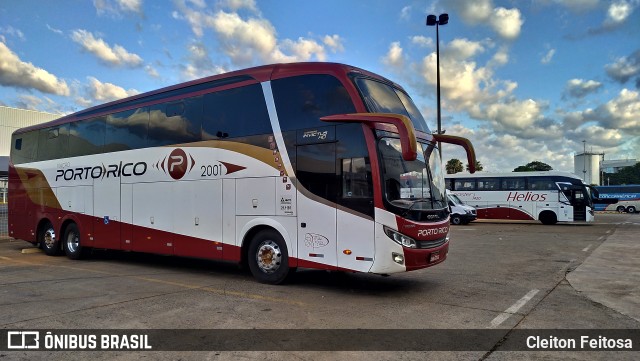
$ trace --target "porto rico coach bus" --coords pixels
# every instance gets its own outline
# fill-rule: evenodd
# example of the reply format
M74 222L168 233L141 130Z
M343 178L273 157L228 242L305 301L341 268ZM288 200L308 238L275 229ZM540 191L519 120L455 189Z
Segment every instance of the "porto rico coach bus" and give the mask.
M456 144L466 148L469 164L476 164L471 142L463 138L433 134L408 94L398 85L382 77L356 67L330 63L295 63L263 66L209 77L111 102L72 114L47 123L17 130L12 137L9 189L9 235L39 245L49 256L64 252L70 259L78 259L93 248L123 250L231 261L246 264L259 282L278 284L296 267L385 274L415 270L438 264L446 260L449 244L449 213L445 193L444 177L437 142Z
M476 208L478 219L538 220L544 224L554 224L558 222L594 222L594 204L601 203L615 203L618 199L600 199L597 190L584 184L578 176L567 172L549 171L543 172L479 173L473 175L465 174L451 174L446 176L447 189L453 192L466 203Z

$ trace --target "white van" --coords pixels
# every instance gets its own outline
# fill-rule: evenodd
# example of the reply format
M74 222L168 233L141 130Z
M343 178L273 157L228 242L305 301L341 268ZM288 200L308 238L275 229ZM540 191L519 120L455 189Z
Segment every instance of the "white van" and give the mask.
M446 192L448 200L448 203L451 209L451 224L458 225L465 225L477 219L477 213L475 208L466 204L459 199L456 195L447 190Z

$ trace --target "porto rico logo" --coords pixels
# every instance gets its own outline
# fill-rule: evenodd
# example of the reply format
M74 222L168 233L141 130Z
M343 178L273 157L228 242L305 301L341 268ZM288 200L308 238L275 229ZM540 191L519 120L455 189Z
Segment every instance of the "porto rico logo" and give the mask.
M175 180L179 180L192 171L196 165L196 162L193 156L180 148L176 148L168 155L154 164L153 165L154 168L161 170ZM246 167L226 162L218 161L217 164L205 164L199 165L201 173L200 177L208 178L226 175L246 169Z

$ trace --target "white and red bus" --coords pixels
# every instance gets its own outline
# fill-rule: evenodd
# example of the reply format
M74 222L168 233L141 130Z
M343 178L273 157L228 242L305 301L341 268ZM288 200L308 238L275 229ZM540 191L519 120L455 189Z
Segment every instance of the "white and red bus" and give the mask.
M470 174L446 174L447 189L453 192L464 202L476 208L478 219L537 220L545 224L554 224L558 222L594 222L594 203L611 203L617 200L600 200L594 190L585 184L578 176L567 172L547 171L543 172L482 173Z
M465 138L431 134L415 104L400 86L380 76L352 66L328 63L299 63L262 66L196 80L87 109L41 125L20 129L12 137L9 189L9 235L39 245L49 256L63 252L75 260L93 248L122 250L223 260L247 264L256 278L264 283L279 283L296 267L388 274L425 268L446 260L449 244L449 214L437 141L457 144L466 148L470 164L476 164L472 146Z

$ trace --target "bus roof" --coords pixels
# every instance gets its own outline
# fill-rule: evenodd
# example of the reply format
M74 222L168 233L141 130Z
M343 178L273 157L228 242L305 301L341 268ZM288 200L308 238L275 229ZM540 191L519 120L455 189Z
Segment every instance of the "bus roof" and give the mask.
M573 178L582 180L581 178L573 173L560 171L534 171L530 172L515 172L495 173L477 172L473 174L466 173L446 174L444 178L450 178L454 179L461 178L481 178L504 177L539 177L560 176Z
M147 92L99 105L73 113L51 121L19 129L13 133L20 133L55 126L88 118L125 110L134 104L142 106L148 101L144 98L152 99L157 98L163 93L185 89L185 97L192 92L185 88L201 89L207 83L229 80L229 83L249 81L260 82L307 74L332 74L342 79L348 74L358 73L390 84L399 89L404 90L401 86L388 79L376 74L354 66L339 63L319 62L300 62L298 63L280 63L249 68L211 76L182 83Z

